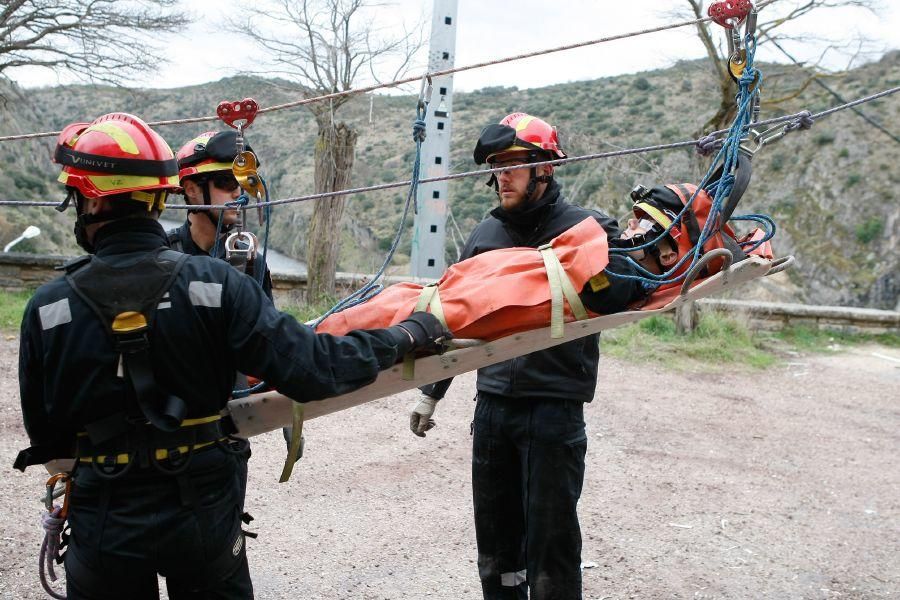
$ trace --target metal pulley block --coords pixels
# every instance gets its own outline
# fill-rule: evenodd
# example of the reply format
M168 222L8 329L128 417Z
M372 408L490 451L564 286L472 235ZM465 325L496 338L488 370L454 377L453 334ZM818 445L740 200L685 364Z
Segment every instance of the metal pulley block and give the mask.
M747 63L746 59L747 57L745 49L741 49L732 53L729 59L728 66L729 73L731 77L735 82L739 81L743 73Z
M217 115L224 123L233 128L240 129L246 129L252 124L259 109L258 103L253 98L246 98L240 101L223 101L218 104L217 109Z
M255 155L249 151L243 151L236 156L232 165L232 171L239 184L244 191L258 202L262 202L266 198L265 189L261 179L257 172L258 163ZM265 220L265 215L262 207L258 207L257 212L260 225L264 224Z
M708 8L708 16L719 25L728 29L732 29L747 17L748 14L753 10L753 6L750 0L724 0L712 3Z
M235 157L232 166L232 171L240 186L253 198L260 202L264 195L264 188L260 177L257 172L258 163L254 154L249 151L243 151Z

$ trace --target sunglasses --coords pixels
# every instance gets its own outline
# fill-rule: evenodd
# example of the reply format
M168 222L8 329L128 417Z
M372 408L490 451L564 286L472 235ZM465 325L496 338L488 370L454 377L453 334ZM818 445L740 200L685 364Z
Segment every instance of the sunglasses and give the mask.
M238 189L239 183L232 173L228 172L218 172L209 176L207 179L213 186L220 190L227 192L232 192Z

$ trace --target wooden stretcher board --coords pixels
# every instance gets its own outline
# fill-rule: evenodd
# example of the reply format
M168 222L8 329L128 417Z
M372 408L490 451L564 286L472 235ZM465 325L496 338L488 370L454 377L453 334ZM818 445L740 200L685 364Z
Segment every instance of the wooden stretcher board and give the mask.
M402 378L402 362L382 372L373 383L347 394L304 404L304 416L306 420L326 415L484 367L496 363L640 320L649 316L672 310L687 301L704 298L767 275L776 262L754 256L732 265L729 269L697 282L684 295L678 295L671 301L660 308L628 311L565 324L563 338L550 338L550 327L518 333L477 346L451 350L441 355L423 357L416 360L413 380L407 380ZM273 391L261 393L230 401L226 409L237 427L239 436L248 437L292 425L292 399Z

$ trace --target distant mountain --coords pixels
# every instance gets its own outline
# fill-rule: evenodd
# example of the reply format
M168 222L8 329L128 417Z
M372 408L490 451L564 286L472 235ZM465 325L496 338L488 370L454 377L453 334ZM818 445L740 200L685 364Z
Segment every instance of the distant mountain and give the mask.
M770 213L780 226L775 245L779 254L793 253L799 258L788 285L751 285L745 293L770 299L895 309L900 295L900 201L900 147L848 110L818 121L811 130L794 133L760 152L754 161L754 179L739 211ZM525 90L498 87L454 95L450 172L474 169L471 151L482 127L517 109L536 114L559 126L567 152L572 155L692 139L715 109L716 93L704 61L681 62L667 69ZM0 134L54 130L74 120L89 120L105 112L123 110L151 120L213 114L218 101L252 96L268 106L300 97L287 82L237 76L205 85L163 90L131 90L87 85L30 90L0 89L6 101L0 107ZM701 168L693 150L676 150L608 160L583 162L559 167L557 174L570 201L623 217L629 210L628 192L635 185L698 180ZM355 187L410 178L414 148L411 138L415 99L409 96L354 97L336 116L360 129L352 183ZM312 154L317 132L310 113L299 108L261 115L246 134L260 158L274 198L303 195L312 192ZM372 271L390 244L406 195L405 188L354 196L349 201L342 236L341 270ZM2 199L62 199L50 158L55 139L0 143ZM71 239L72 215L49 210L0 207L0 241L11 239L29 223L40 225L44 234L17 247L31 251L77 253ZM894 52L828 82L849 100L900 85L900 53ZM807 108L814 112L838 103L813 84L795 99L771 107L764 102L779 96L781 82L805 75L800 69L761 65L765 80L762 119ZM484 177L451 182L449 206L463 237L497 202ZM270 244L279 251L302 260L305 252L305 230L311 205L276 206ZM863 111L900 136L900 97L894 96L862 106ZM174 150L201 131L217 127L211 124L160 127ZM406 235L396 262L400 273L408 259L410 235ZM447 258L454 261L459 238L447 243Z

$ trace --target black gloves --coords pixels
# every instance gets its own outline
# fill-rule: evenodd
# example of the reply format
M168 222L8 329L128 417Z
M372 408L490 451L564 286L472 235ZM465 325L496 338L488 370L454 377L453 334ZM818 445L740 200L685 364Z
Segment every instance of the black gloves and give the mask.
M402 354L417 350L423 350L429 352L438 352L442 349L441 343L454 337L433 314L421 311L411 313L409 317L389 329L394 333Z

